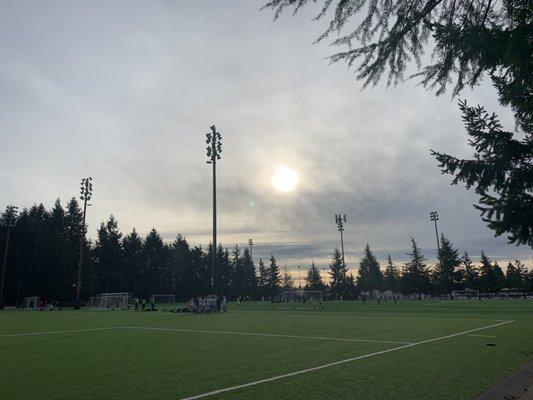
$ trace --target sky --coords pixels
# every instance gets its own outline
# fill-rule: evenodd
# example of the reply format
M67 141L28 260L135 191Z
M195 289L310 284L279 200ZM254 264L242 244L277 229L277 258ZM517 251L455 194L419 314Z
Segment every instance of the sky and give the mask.
M390 89L383 84L363 90L346 64L330 64L327 57L337 51L326 42L312 44L326 24L310 21L317 11L310 8L293 17L288 12L274 23L271 10L260 10L264 1L69 1L23 2L8 0L0 3L0 208L12 203L22 208L41 202L50 208L58 197L65 202L78 194L81 177L93 176L94 194L88 213L89 236L94 239L98 225L113 213L125 235L134 228L144 236L154 226L169 242L180 232L193 244L208 244L211 236L211 168L206 164L205 135L213 123L222 135L223 151L218 167L218 240L228 248L254 240L254 258L268 258L272 252L289 269L315 261L321 266L326 265L334 247L341 245L334 218L336 212L347 215L344 234L346 262L354 268L367 242L383 262L389 252L398 263L406 261L412 235L431 261L435 259L435 231L428 214L435 209L440 214L439 229L460 249L477 258L482 250L501 263L518 258L532 266L532 249L507 244L505 237L495 238L472 205L477 196L461 186L450 186L451 176L441 174L430 148L463 157L472 156L456 101L448 93L439 97L410 81ZM486 79L480 86L459 95L471 103L480 103L499 114L505 127L513 130L512 112L499 106L494 91ZM294 190L284 194L272 186L272 174L282 165L297 173L299 180Z

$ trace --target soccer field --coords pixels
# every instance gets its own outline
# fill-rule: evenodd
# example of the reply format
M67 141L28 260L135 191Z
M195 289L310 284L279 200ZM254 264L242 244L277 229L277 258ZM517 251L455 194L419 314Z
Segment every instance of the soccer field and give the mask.
M511 373L533 355L533 302L529 300L485 300L479 301L406 302L377 304L355 302L325 303L325 310L274 311L272 303L231 304L227 314L205 315L123 311L78 311L38 312L0 311L0 399L191 399L195 398L222 399L470 399Z

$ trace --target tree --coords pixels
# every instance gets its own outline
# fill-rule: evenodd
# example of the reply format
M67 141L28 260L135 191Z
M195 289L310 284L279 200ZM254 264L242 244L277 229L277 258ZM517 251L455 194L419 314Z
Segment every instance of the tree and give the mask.
M268 294L271 296L276 296L279 292L281 281L280 273L278 265L274 255L271 255L270 260L270 264L268 268L266 286L268 289Z
M426 293L429 289L430 285L428 268L426 264L426 259L418 247L414 238L411 237L412 251L406 254L411 258L409 262L404 265L401 280L403 291L406 293L414 293L418 294L418 298L421 299L422 293Z
M452 293L455 288L459 278L458 269L460 266L461 262L458 251L453 246L450 240L442 234L440 240L440 249L437 264L433 274L436 285L439 290L448 294L453 299Z
M485 254L483 250L481 253L481 260L480 275L479 280L481 289L486 292L490 292L494 293L502 289L504 282L504 277L503 272L499 266L498 267L496 263L493 265L490 260Z
M260 259L259 262L259 275L258 280L259 294L262 296L268 295L269 270L265 265L262 259Z
M163 271L165 267L165 246L162 238L155 228L151 229L144 242L144 264L140 276L140 280L141 284L139 290L142 297L148 297L153 294L161 293L160 290L162 282Z
M134 228L133 228L132 232L124 237L122 241L123 255L123 260L122 264L124 269L126 286L133 294L133 297L137 295L138 278L144 262L143 245L143 241Z
M381 290L383 281L383 276L381 271L380 266L375 256L371 250L368 244L365 246L363 258L360 260L359 269L359 273L357 281L358 286L360 290L369 290L367 291Z
M388 256L388 261L383 276L383 289L392 291L395 300L397 293L399 289L400 279L400 274L398 268L393 263L390 254Z
M481 212L482 219L497 237L506 233L510 243L533 245L533 197L530 193L533 189L533 136L529 135L520 140L513 138L513 133L503 130L495 114L489 115L482 106L471 107L466 102L459 102L467 132L470 137L469 143L475 150L473 159L462 159L446 154L432 151L439 163L442 173L453 175L452 184L464 183L467 189L473 188L480 197L478 205L473 206Z
M309 291L324 291L325 287L324 283L321 277L319 269L318 269L313 261L310 267L307 272L306 279L305 277L306 284L305 289Z
M530 60L533 49L531 0L479 1L475 2L431 0L417 1L394 0L388 1L366 0L323 0L323 6L316 19L321 20L334 8L333 16L326 30L318 37L317 43L333 34L341 34L332 44L349 48L330 57L332 62L345 61L350 66L356 64L356 78L363 81L364 88L369 84L376 85L385 74L389 85L403 81L408 67L413 60L419 72L410 76L420 78L424 87L436 90L437 95L444 93L448 85L454 82L453 95L457 96L465 86L475 87L486 73L491 79L502 105L511 107L514 112L516 123L526 138L522 141L514 139L512 133L502 131L495 117L491 121L482 108L468 108L464 102L460 104L464 118L473 120L466 127L476 149L475 160L464 160L433 151L443 172L455 175L454 182L464 181L468 188L474 186L480 197L479 207L483 219L496 235L507 233L512 243L533 245L533 200L530 193L533 187L533 65ZM276 20L286 8L292 7L295 13L307 4L317 2L309 0L269 0L264 7L273 9ZM423 64L424 56L429 44L434 45L432 64ZM360 21L354 26L351 21Z
M104 292L118 292L123 290L123 279L122 250L121 239L122 235L118 229L118 223L112 214L106 223L102 223L97 232L97 239L93 253L98 275L100 282L100 289Z
M467 252L464 253L461 259L462 264L461 268L458 272L460 281L465 289L478 290L479 288L479 273L478 269L472 262Z
M257 279L255 266L249 249L245 248L243 256L243 268L245 277L247 284L247 295L248 293L251 299L254 293L257 286Z
M340 298L343 296L346 297L346 293L347 279L348 272L346 267L342 261L342 256L338 248L335 248L332 257L331 261L329 266L330 270L328 273L330 276L330 292L333 297Z
M294 288L294 280L291 274L288 272L286 267L285 266L284 271L282 277L282 286L284 290L289 290Z

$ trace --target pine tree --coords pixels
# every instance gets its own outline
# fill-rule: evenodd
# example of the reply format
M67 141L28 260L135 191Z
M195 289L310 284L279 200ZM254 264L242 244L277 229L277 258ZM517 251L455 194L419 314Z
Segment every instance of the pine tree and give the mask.
M250 252L248 248L245 248L243 255L243 268L245 277L247 281L247 287L248 295L252 298L256 289L257 285L257 279L255 266Z
M126 282L125 288L132 292L135 297L137 296L137 292L138 278L144 262L143 256L143 241L134 228L133 228L132 232L124 237L122 241L123 255L123 265L126 276L125 282Z
M383 279L383 275L380 269L380 266L375 256L371 250L368 244L365 246L363 258L360 260L359 269L359 273L357 283L360 290L371 291L371 292L376 290L379 291L382 289Z
M150 295L161 293L161 288L163 272L165 267L165 246L162 238L155 228L153 228L146 237L144 243L144 247L143 251L144 255L144 264L140 275L140 280L141 284L139 288L140 293L143 298L149 298Z
M270 264L268 268L267 281L267 287L269 291L269 296L276 296L279 292L280 287L281 283L281 278L279 268L276 261L275 257L271 254L270 260Z
M318 269L313 261L310 267L307 272L306 279L305 277L306 284L305 289L311 291L323 291L325 288L324 282L322 280L319 269Z
M427 293L430 287L429 275L428 268L426 264L426 259L418 247L414 238L411 237L412 249L411 253L407 253L412 259L404 265L401 282L404 293L413 293L418 294L418 298L422 299L422 293Z
M287 270L286 266L285 265L284 271L282 275L282 288L285 290L289 290L294 288L294 280L292 276Z
M500 290L503 286L504 280L504 276L503 272L496 262L493 266L489 258L485 254L482 250L481 257L480 278L479 278L481 290L486 292L490 292L495 293Z
M97 239L94 250L96 268L100 279L100 289L104 292L122 292L123 287L123 275L121 234L118 229L118 223L111 214L106 224L102 223L97 232Z
M387 265L383 275L383 286L385 290L390 290L393 294L395 301L399 289L400 281L400 274L398 268L393 263L389 253Z
M513 138L514 132L504 131L496 115L489 115L482 106L469 107L466 102L460 102L464 123L470 139L469 143L475 150L474 158L469 160L457 158L450 155L432 151L439 163L442 173L453 175L452 184L464 183L467 189L474 188L476 193L480 195L479 204L474 207L480 211L483 220L496 236L506 234L510 243L533 245L533 197L530 192L533 185L533 128L524 139Z
M332 295L337 298L346 297L346 293L347 279L348 272L346 267L342 261L342 256L338 248L335 248L332 255L332 259L329 266L330 270L329 272L330 278L330 291Z
M522 290L524 283L521 265L518 261L516 267L513 263L509 262L507 266L505 281L505 286L510 289Z
M269 270L265 265L262 259L260 259L259 262L259 267L258 288L259 294L261 297L270 295L269 294L268 286L269 276Z
M452 293L458 282L459 275L458 272L461 262L458 251L453 246L452 242L442 234L440 240L440 251L438 255L438 261L435 269L433 273L434 280L437 287L440 291L448 294L453 299Z
M478 269L472 262L467 252L465 252L461 259L462 265L459 271L460 280L462 284L464 289L479 290L480 286L479 277L479 273Z

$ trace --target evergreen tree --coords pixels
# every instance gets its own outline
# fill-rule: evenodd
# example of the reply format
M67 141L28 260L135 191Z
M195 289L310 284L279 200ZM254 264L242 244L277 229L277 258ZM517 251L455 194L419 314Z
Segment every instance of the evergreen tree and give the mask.
M462 265L459 271L460 280L462 284L464 289L478 290L480 289L479 274L478 268L473 264L467 252L465 252L462 257L461 260Z
M155 228L152 229L144 240L144 264L140 274L140 282L139 289L141 297L149 299L150 295L161 293L162 279L166 259L165 248L162 238Z
M257 286L257 279L255 266L250 252L248 248L245 248L243 255L243 270L244 274L245 282L247 281L247 289L250 299L253 295Z
M134 228L133 228L132 232L124 237L122 241L123 254L123 260L122 265L124 269L125 277L124 287L126 287L128 291L131 291L136 298L137 294L138 282L140 271L142 270L144 262L143 245L143 241Z
M389 290L393 293L393 297L396 298L399 289L400 281L400 274L398 268L393 263L389 253L387 265L383 275L383 286L385 290Z
M505 279L505 286L510 289L515 289L522 290L524 283L521 266L518 261L516 267L513 263L509 262L507 268Z
M100 283L100 289L104 292L123 292L123 272L121 234L118 229L118 223L112 215L111 215L106 224L102 223L97 232L97 239L93 253L96 267Z
M467 132L470 137L469 143L475 150L474 159L466 160L433 151L443 172L454 176L452 184L464 183L467 189L473 187L480 196L479 205L474 205L480 212L483 220L496 236L506 234L510 243L533 245L533 197L530 192L533 185L533 128L524 139L516 139L513 132L504 131L496 115L489 115L482 106L469 107L466 102L459 102Z
M435 269L433 275L436 286L439 291L446 293L453 299L452 293L457 284L459 276L458 272L461 262L458 251L453 246L452 242L442 234L440 240L440 251L438 257L438 261Z
M418 298L421 299L423 293L427 293L430 287L429 274L428 268L426 264L426 259L418 247L414 238L411 237L412 249L411 253L407 253L411 258L409 262L405 264L402 275L401 284L405 293L413 293L418 294Z
M276 296L279 292L280 287L281 283L281 278L279 268L276 261L275 257L271 254L270 260L270 264L268 268L267 279L267 284L268 292L270 296Z
M305 289L309 291L324 291L325 287L324 283L321 277L319 269L318 269L313 261L310 267L307 272L306 279L305 277L306 284Z
M504 281L503 271L501 269L497 264L492 265L490 260L485 254L482 250L481 257L480 278L479 278L481 290L485 292L490 292L495 293L502 289Z
M231 259L232 267L232 278L234 293L235 297L245 296L250 293L250 277L247 272L244 265L244 258L241 253L241 249L236 245L233 250Z
M368 244L365 247L363 257L360 262L359 267L359 273L357 283L360 290L371 291L378 290L378 291L382 289L383 279L383 275L380 269L380 266L375 256L371 250Z
M294 289L294 280L292 276L287 270L286 266L285 265L284 271L282 275L282 288L285 290L289 290Z
M330 289L331 295L337 298L346 297L347 293L346 294L347 280L348 272L346 267L342 261L342 256L338 248L335 248L332 255L332 259L329 266L330 270L329 272L330 278Z

